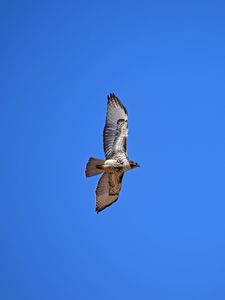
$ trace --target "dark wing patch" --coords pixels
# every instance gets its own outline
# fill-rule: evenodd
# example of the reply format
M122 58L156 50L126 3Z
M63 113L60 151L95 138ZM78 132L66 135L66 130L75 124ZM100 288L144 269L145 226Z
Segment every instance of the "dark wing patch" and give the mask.
M120 101L113 93L108 96L108 103L106 120L103 134L104 138L104 151L107 159L111 158L116 153L121 151L126 153L127 149L128 126L128 115L126 109Z
M125 173L119 173L121 174L116 173L112 173L108 174L104 173L101 177L98 183L96 190L96 212L98 213L103 210L107 207L111 205L115 202L117 201L121 189L123 174Z

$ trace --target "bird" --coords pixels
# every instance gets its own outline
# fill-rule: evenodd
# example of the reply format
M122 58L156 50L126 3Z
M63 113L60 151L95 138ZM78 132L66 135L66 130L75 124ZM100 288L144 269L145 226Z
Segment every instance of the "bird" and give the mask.
M102 175L98 182L96 189L96 212L98 213L116 202L118 199L122 184L122 180L125 172L140 166L138 163L128 159L127 147L128 133L128 112L117 96L113 93L106 97L108 98L106 118L103 133L103 146L106 159L104 160L92 157L90 157L86 165L85 172L86 177L89 177L101 174Z

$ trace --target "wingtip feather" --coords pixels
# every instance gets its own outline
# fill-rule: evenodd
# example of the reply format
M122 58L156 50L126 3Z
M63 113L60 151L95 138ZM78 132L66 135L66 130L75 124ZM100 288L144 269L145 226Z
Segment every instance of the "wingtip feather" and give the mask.
M111 93L107 96L108 102L109 105L110 101L113 101L111 102L115 104L113 105L117 105L119 106L124 110L127 115L128 115L127 109L126 109L120 100L115 94L116 93Z

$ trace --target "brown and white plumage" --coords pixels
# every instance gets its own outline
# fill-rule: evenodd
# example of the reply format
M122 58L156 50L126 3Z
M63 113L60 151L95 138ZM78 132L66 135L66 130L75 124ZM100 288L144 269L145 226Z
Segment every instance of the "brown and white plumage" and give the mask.
M108 102L106 119L103 134L103 142L106 159L105 161L94 158L90 158L87 164L85 172L87 177L97 175L103 172L103 173L97 185L96 192L96 211L99 212L109 206L117 200L120 192L124 173L129 170L139 166L138 164L132 161L128 160L127 151L128 125L128 114L126 109L118 98L113 94L108 95Z
M125 172L119 173L121 174L109 173L110 174L105 173L102 175L97 185L96 192L96 207L97 213L114 203L118 199L120 190L121 190L122 180L124 173Z
M107 159L113 158L114 155L119 152L127 153L127 148L128 126L128 114L126 109L119 100L113 93L108 96L108 102L107 113L104 130L103 135L104 147L104 151Z

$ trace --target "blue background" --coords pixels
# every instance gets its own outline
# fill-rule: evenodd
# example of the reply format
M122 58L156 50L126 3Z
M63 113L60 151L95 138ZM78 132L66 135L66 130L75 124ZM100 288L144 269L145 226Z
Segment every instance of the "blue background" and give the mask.
M1 1L0 14L1 38L0 61L0 121L1 135L0 222L1 237L0 254L0 299L35 299L200 299L225 300L225 292L225 83L225 1L105 1ZM95 188L98 178L85 179L84 174L85 163L90 155L103 158L102 135L106 110L106 95L114 91L129 111L129 158L140 163L141 167L130 172L125 175L119 201L108 209L97 215L95 211Z

